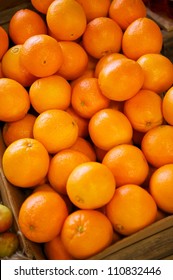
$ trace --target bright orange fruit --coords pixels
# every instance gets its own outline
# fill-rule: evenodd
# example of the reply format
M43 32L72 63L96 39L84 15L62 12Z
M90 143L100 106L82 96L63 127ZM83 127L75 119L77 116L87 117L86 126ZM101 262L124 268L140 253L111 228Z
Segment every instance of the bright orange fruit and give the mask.
M64 222L68 215L68 211L66 205L64 201L59 194L55 192L46 191L42 191L36 192L28 196L24 201L20 208L18 220L20 229L24 236L30 240L34 242L40 243L47 242L51 240L57 236L60 232L62 228Z
M167 213L172 214L173 212L173 188L172 184L173 176L173 165L171 162L170 164L166 164L155 170L152 175L149 182L149 190L159 208L163 211Z
M68 216L65 221L61 233L61 239L66 249L74 258L81 259L85 259L90 257L100 252L111 244L113 240L113 231L112 226L108 218L102 213L98 211L94 210L77 210Z
M84 33L83 35L82 42L84 47L89 54L95 58L99 59L100 58L109 53L118 52L121 50L121 45L123 34L123 33L119 25L113 20L107 17L99 17L94 19L88 23Z
M125 144L121 144L109 150L104 157L102 163L104 164L111 170L114 175L117 186L118 187L127 184L135 184L140 185L144 182L147 177L149 170L148 162L147 161L142 151L137 147L133 145Z
M11 18L8 27L9 35L14 44L23 44L26 40L27 39L32 36L42 34L47 34L47 28L46 23L41 16L37 12L30 9L24 8L26 9L20 9L15 12Z
M102 94L106 96L108 98L112 100L119 101L123 101L128 99L132 97L142 88L144 80L144 74L142 69L140 65L135 61L131 59L123 58L119 58L121 59L116 59L111 61L104 66L100 72L98 78L98 83L100 87Z
M50 5L47 11L46 18L48 27L55 38L60 41L73 41L81 37L85 30L87 21L85 13L83 8L77 1L73 0L54 0Z
M3 121L16 121L21 119L26 115L30 108L30 102L27 90L18 82L12 79L8 78L1 78L0 81L0 120Z
M121 112L120 111L109 108L107 109L103 109L94 114L91 118L89 122L89 134L92 141L96 146L102 149L107 151L115 146L121 144L128 143L130 142L132 138L133 130L130 122L126 116Z
M0 26L0 43L1 41L0 46L0 61L7 50L9 46L9 40L8 35L6 31L3 27Z
M96 162L87 162L79 164L76 168L75 166L74 170L70 174L67 181L66 187L67 193L70 199L74 205L81 209L96 209L101 207L105 205L109 202L113 195L115 191L116 183L114 177L112 173L108 167L100 163Z
M21 49L20 58L21 62L28 72L29 72L37 77L44 77L52 75L56 73L60 67L63 61L63 57L61 48L57 40L52 37L48 35L42 34L38 35L35 35L28 38L23 44Z
M137 185L133 184L128 184L120 187L116 189L115 193L112 199L106 206L106 214L109 219L112 223L114 230L123 235L130 235L149 225L155 221L157 213L157 207L155 202L152 196L145 190L141 187Z
M30 187L36 186L40 183L42 179L44 179L48 171L49 165L49 157L48 153L46 149L40 142L35 139L31 138L23 138L18 140L17 140L10 144L6 149L3 155L2 162L4 174L9 182L16 186L25 188Z
M163 42L163 38L161 30L157 23L153 20L146 17L142 17L135 20L128 26L124 32L122 40L122 50L125 55L129 58L136 60L141 56L145 54L156 53L160 53L162 48Z
M68 148L74 144L77 139L78 135L78 127L72 116L68 113L66 111L57 109L53 109L51 110L47 110L38 115L34 124L33 131L34 138L41 142L44 145L48 152L53 154L63 149Z

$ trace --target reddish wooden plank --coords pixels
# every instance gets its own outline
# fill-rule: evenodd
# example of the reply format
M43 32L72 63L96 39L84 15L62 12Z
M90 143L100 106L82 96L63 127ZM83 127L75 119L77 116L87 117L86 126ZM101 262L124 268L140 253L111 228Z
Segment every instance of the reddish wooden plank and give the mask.
M137 248L143 240L151 237L150 242L152 241L152 237L154 241L155 236L158 233L162 232L165 230L172 229L173 227L173 216L171 215L157 222L156 222L140 231L130 236L124 238L111 246L95 256L90 259L106 259L113 256L116 257L122 250L122 253L124 249L126 250L128 255L129 246L134 246L134 248ZM150 246L147 242L147 246ZM173 236L172 238L172 243L173 241ZM164 249L167 250L167 248Z
M107 249L101 253L93 257L92 259L96 259L117 260L151 260L162 259L166 257L171 255L173 252L173 227L170 227L166 229L158 232L153 235L147 237L142 239L141 240L127 245L126 239L120 241L111 247ZM142 231L136 234L136 236L142 234ZM165 221L162 221L163 225ZM120 242L122 246L118 246L120 245ZM126 245L128 246L123 246Z
M28 2L29 4L30 0L0 0L0 11L4 11L5 10L16 6L20 4L22 4L26 2Z
M31 1L16 1L21 3L17 4L19 5L12 6L8 8L0 10L0 26L2 26L7 32L8 30L8 25L10 20L14 13L20 9L25 8L32 8L32 6L30 2ZM7 3L9 2L7 1L6 1Z

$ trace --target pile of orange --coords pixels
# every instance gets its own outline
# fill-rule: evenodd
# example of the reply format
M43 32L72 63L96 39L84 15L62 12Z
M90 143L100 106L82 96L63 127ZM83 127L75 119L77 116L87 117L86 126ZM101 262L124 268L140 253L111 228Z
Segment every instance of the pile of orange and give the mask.
M146 8L142 0L112 0L52 0L43 1L32 0L33 11L26 9L20 10L12 15L7 32L0 27L0 120L3 124L2 133L6 148L2 160L3 171L8 181L18 188L30 188L31 193L22 204L19 214L19 224L21 232L31 241L44 244L44 251L47 259L86 259L98 253L125 236L130 235L153 223L163 216L173 214L173 136L173 63L162 52L163 42L162 33L159 26L146 16Z

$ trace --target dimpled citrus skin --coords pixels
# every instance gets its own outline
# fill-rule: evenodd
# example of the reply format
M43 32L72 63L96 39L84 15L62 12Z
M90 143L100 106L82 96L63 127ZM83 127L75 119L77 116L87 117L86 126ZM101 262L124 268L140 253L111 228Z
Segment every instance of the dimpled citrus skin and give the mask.
M100 72L98 78L98 82L103 95L107 97L112 100L119 101L123 101L128 99L134 96L142 87L144 80L144 75L141 66L135 61L131 59L124 58L120 58L120 59L113 60L105 65L101 71Z
M159 26L158 25L155 21L146 17L142 17L137 19L130 24L125 31L123 35L122 44L122 50L125 55L129 58L136 60L141 56L148 53L160 53L162 48L163 42L163 38L162 33Z
M116 189L115 193L112 199L106 206L106 214L109 219L113 225L115 231L126 236L130 235L149 225L155 221L157 213L157 206L153 198L146 190L139 186L134 184L126 184ZM150 211L146 211L147 208Z
M39 35L35 35L28 38L22 45L20 57L21 58L21 62L28 72L32 74L37 77L44 77L52 75L56 73L60 67L63 61L63 57L61 48L57 40L50 36L45 34L41 34Z
M100 252L111 244L113 240L113 229L111 223L107 217L102 213L96 210L77 210L70 214L65 221L61 233L61 239L66 249L74 258L81 259L85 259L90 257Z
M51 110L47 110L38 115L33 128L33 132L34 138L41 142L46 148L49 153L55 153L63 149L68 148L74 144L77 139L78 135L78 127L72 116L64 110L53 109Z
M133 132L131 124L127 117L121 112L120 111L109 108L105 109L103 109L99 111L93 115L89 122L89 134L93 143L100 148L107 151L117 145L125 143L129 143L131 141ZM106 137L105 139L105 135L106 133Z
M107 204L111 199L115 191L116 183L114 177L112 173L108 167L100 163L96 162L89 162L91 161L79 164L70 174L67 181L66 187L68 196L75 206L81 209L96 209L101 207ZM99 192L99 197L97 196Z
M58 1L53 1L50 5L47 11L46 18L47 24L49 29L55 38L59 41L73 41L81 37L85 30L87 22L85 13L82 7L77 1L73 0L56 0Z
M27 90L18 82L12 79L8 78L1 78L0 81L0 120L3 121L15 121L19 120L24 117L29 110L30 108L30 102Z
M35 186L41 182L45 177L48 171L49 165L49 156L47 151L43 144L35 139L31 138L22 138L11 143L6 149L3 155L2 161L3 171L5 175L9 182L16 186L26 188Z
M51 240L57 236L60 232L63 224L65 220L68 215L68 211L66 205L64 201L59 194L53 191L40 190L30 195L25 199L20 208L18 222L21 230L25 237L34 242L41 243L47 242ZM49 221L49 225L45 222L45 221Z

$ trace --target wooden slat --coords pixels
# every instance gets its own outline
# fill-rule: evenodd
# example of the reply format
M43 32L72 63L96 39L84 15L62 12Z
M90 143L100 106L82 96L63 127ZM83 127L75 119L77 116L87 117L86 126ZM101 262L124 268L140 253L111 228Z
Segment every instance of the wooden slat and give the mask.
M162 29L163 39L163 43L164 41L163 47L164 45L163 50L163 52L166 57L168 57L173 63L173 31L168 31L170 32L163 30Z
M165 254L166 256L173 252L173 220L173 216L171 215L157 222L156 222L140 231L130 236L124 238L95 256L90 259L124 259L131 258L135 259L142 258L152 258L152 253L150 247L153 244L156 248L161 245L162 250L157 252L157 258L161 258ZM141 253L137 252L141 249ZM167 243L168 241L168 246L165 246ZM145 253L143 246L145 246ZM159 243L161 239L162 243ZM153 255L154 259L156 255ZM172 250L170 253L169 250Z
M167 31L173 31L173 19L170 18L166 15L162 13L156 13L147 8L147 16L152 19L163 29Z
M23 4L25 2L30 2L30 0L0 0L0 11L4 11L5 10L16 6L20 4Z
M149 9L147 9L147 16L156 22L160 27L162 32L163 38L163 54L167 57L173 62L173 19L170 18L166 15L162 13L155 13Z
M102 258L100 259L111 260L149 260L162 259L173 253L173 227L167 229L149 237L143 239L138 242L135 242L135 243L123 248L120 250L116 251L112 251Z
M15 1L19 4L13 6L9 6L4 9L3 10L1 6L0 13L0 26L2 26L7 32L8 30L8 25L10 20L14 13L20 9L27 8L33 8L30 1L26 0L22 1ZM9 1L12 2L16 2L14 1ZM8 4L8 0L6 1Z
M171 256L168 256L162 259L165 260L173 260L173 255L169 255Z

